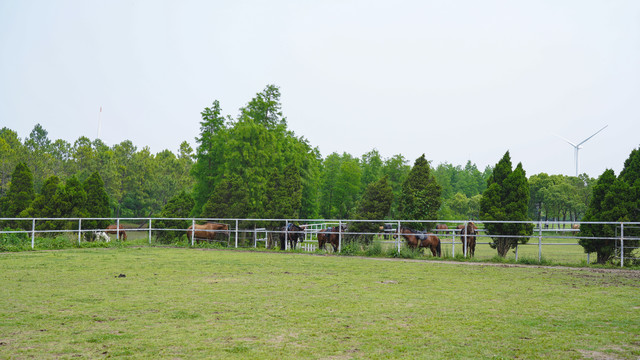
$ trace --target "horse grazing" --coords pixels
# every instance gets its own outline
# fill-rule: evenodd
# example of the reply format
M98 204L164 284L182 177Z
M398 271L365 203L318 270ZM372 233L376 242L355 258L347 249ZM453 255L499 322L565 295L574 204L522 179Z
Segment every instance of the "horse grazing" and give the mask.
M462 224L458 225L457 227L460 231L461 240L464 248L466 243L466 254L469 254L470 258L474 256L476 243L477 227L473 222L468 222L466 225Z
M109 236L104 232L102 231L94 231L92 232L88 232L84 233L84 237L86 241L96 241L109 242L110 240Z
M97 241L110 242L110 238L109 237L106 233L101 231L97 231L96 233L95 231L95 238Z
M107 226L105 233L108 234L115 234L117 237L119 232L119 240L127 240L127 236L123 226L121 225L112 224Z
M280 245L280 249L284 250L286 245L284 240L288 239L290 246L290 248L295 250L296 244L298 241L303 242L304 240L304 229L299 226L292 223L290 223L286 226L283 226L279 235Z
M449 229L447 225L445 224L437 224L435 228L437 228L435 229L440 231L438 232L445 234L449 233L448 229Z
M401 227L400 230L400 234L406 239L408 244L410 248L414 249L419 248L426 248L430 249L434 257L436 256L441 257L441 244L439 238L435 234L419 231L414 230L409 228ZM397 234L393 236L396 238Z
M326 249L326 244L328 243L332 245L334 252L338 251L340 239L339 233L341 229L338 227L331 227L322 230L318 232L317 236L318 240L318 249ZM346 231L346 226L342 225L342 232Z
M197 243L203 240L210 242L214 240L217 234L229 235L229 225L220 223L208 222L204 224L197 224L190 226L187 230L187 238L190 243L192 240L192 235Z

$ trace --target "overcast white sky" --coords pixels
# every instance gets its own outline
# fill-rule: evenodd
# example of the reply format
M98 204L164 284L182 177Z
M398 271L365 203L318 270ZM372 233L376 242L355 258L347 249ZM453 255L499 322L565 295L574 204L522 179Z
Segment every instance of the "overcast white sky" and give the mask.
M224 113L236 117L238 110L268 84L280 86L283 111L292 130L305 138L324 155L346 152L358 157L376 147L385 158L401 153L412 162L424 152L433 165L445 162L463 166L469 159L481 169L496 164L508 149L514 164L522 162L528 176L542 172L574 175L574 149L554 133L578 143L608 124L607 128L586 143L580 153L580 171L597 178L608 167L619 173L628 154L640 145L640 0L514 1L276 1L60 1L0 0L0 126L15 130L23 140L38 122L49 132L49 139L64 139L72 143L82 135L94 139L98 132L99 107L103 107L100 137L109 147L129 138L139 149L147 145L154 154L165 149L177 152L180 143L186 139L195 149L202 109L219 99Z

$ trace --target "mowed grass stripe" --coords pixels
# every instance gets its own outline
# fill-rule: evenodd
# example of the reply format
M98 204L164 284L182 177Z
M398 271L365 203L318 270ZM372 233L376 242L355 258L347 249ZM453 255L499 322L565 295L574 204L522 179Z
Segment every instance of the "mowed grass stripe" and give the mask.
M347 359L352 358L526 358L567 359L602 355L621 358L637 358L640 354L640 274L636 271L594 271L565 269L480 266L412 261L392 261L334 256L214 250L151 248L87 249L0 254L0 358L99 358L103 357L142 358L319 358Z

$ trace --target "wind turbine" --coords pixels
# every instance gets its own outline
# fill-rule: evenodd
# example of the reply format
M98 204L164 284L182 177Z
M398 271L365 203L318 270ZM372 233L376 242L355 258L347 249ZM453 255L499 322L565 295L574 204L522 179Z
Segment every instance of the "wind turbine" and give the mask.
M590 136L579 143L575 144L568 140L558 135L556 135L574 147L574 154L575 162L576 174L575 176L577 177L579 173L578 168L578 157L579 151L582 147L581 145L585 143L587 141L606 128L609 125L605 125L605 126Z

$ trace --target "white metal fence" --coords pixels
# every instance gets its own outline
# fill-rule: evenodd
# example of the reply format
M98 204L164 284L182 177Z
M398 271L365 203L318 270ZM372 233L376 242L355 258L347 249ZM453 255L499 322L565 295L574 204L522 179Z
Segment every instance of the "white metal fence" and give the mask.
M429 228L440 237L442 246L451 246L451 256L455 257L455 246L458 240L463 244L462 248L463 256L467 258L465 238L459 234L460 230L453 227L455 225L467 225L468 221L452 220L355 220L295 219L223 219L201 218L0 218L0 223L18 224L17 229L0 230L0 237L4 234L28 234L31 239L31 248L35 247L37 235L51 233L62 233L77 234L78 244L85 240L84 234L99 232L109 232L119 239L122 232L144 232L150 245L154 244L154 233L166 231L174 232L179 239L191 231L191 246L201 240L210 241L214 239L200 239L195 236L195 225L208 222L227 224L229 230L197 230L217 234L223 234L227 237L213 240L225 242L231 247L251 246L256 247L260 246L271 247L278 243L277 239L283 234L286 239L289 234L289 224L298 224L304 231L304 239L300 245L304 251L318 251L317 234L323 230L327 234L338 236L338 251L342 250L346 238L356 235L378 237L376 241L393 245L400 252L404 242L399 230L401 226L418 229ZM638 233L640 223L628 222L563 222L473 221L478 226L477 245L486 245L492 243L491 239L504 237L513 238L529 238L528 243L516 245L515 254L517 262L520 246L538 246L538 261L542 260L542 246L579 246L578 239L593 239L610 241L614 244L622 267L628 260L639 260L634 255L625 257L625 252L637 252L638 247L632 247L628 244L636 244L640 237L625 235L625 229L634 229L633 233ZM534 225L533 235L527 236L488 234L483 226L490 223L525 223ZM606 237L590 237L580 236L579 226L583 224L612 225L616 227L616 236ZM96 229L83 226L83 221L107 221L115 225L115 229ZM162 228L154 227L154 222L181 221L193 228ZM371 232L357 232L348 230L353 223L375 225L379 231ZM65 229L41 229L41 223L55 221L66 224ZM551 243L543 241L545 239L570 239L576 242ZM435 228L435 224L450 224L452 228L441 230ZM285 250L289 250L289 242L285 240ZM585 254L588 264L590 254ZM129 224L125 229L122 224ZM242 238L244 245L239 244Z

